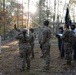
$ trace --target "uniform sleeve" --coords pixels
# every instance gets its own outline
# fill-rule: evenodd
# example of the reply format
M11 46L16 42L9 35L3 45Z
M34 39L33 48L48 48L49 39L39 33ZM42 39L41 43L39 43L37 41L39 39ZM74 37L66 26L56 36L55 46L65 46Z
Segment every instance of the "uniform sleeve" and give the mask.
M48 28L47 35L46 35L49 42L51 39L51 32L50 28Z
M35 34L33 32L33 38L32 36L34 42L35 38Z
M70 38L69 40L72 42L70 43L76 43L76 37L74 33L72 32L71 31Z
M18 34L17 34L15 38L18 40L22 39L22 34L20 33Z
M20 32L20 29L17 28L16 25L14 27L16 31Z
M75 37L75 44L76 42L76 35Z
M60 38L64 41L65 38L67 34L66 30L63 34L64 35Z
M44 29L42 33L41 44L42 44L46 42L47 40L47 31L45 30Z
M50 37L51 39L51 34L52 34L50 29Z

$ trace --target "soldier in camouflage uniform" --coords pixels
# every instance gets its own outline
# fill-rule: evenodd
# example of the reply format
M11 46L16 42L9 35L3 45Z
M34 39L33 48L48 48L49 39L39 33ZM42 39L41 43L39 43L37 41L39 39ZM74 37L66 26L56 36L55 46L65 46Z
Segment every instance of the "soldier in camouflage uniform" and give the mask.
M17 28L16 24L14 25L14 28L20 34L20 33L23 30L23 27L22 28ZM19 53L21 58L21 52L23 51L21 49L19 49ZM21 40L19 40L19 45L21 44ZM19 47L19 48L21 48Z
M74 40L75 43L73 45L73 53L74 51L73 59L76 60L76 42ZM71 29L74 33L75 37L76 35L76 29L75 25L71 25Z
M75 37L74 39L74 33L73 32L69 30L69 26L67 25L65 25L66 30L64 32L62 38L62 40L64 44L65 55L66 59L66 63L67 65L71 65L72 55L72 45L74 42Z
M32 57L30 58L34 58L34 37L35 39L34 33L34 29L30 28L30 36L31 40L30 41L31 49L31 53Z
M44 27L41 29L43 30L42 33L41 42L43 54L45 62L45 67L44 65L43 69L48 70L50 65L50 43L51 35L51 31L49 27L48 28L49 22L47 19L45 22L44 20Z
M29 35L28 37L26 32L27 32L24 28L16 37L17 40L18 38L19 42L19 47L20 51L21 63L21 71L23 71L25 67L25 62L26 60L27 68L29 71L30 69L30 47L31 49L30 44L30 40Z

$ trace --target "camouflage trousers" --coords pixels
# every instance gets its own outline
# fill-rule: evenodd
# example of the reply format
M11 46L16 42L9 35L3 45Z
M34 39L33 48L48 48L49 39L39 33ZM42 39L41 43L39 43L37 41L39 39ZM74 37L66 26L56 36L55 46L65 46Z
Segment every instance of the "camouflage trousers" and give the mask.
M25 66L25 61L28 69L29 67L30 69L30 47L27 47L21 50L23 51L20 52L21 62L21 67L24 68Z
M31 54L33 58L34 56L34 43L29 44L31 45Z
M44 67L49 67L50 65L50 46L42 46L42 48L44 59L45 63Z
M72 57L72 45L68 43L65 43L64 46L65 53L65 57L67 62L67 64L71 63Z

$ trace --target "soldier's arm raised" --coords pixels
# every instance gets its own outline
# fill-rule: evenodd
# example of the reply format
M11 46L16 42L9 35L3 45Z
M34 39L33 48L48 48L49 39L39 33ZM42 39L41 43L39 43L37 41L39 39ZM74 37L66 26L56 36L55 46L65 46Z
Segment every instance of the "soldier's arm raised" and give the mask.
M20 29L17 28L15 23L14 28L15 30L19 32L20 32Z

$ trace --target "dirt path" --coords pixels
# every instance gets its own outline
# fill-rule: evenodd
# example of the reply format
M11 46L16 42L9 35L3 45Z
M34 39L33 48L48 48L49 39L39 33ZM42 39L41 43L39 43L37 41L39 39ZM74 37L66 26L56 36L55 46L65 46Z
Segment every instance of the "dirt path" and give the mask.
M61 59L57 57L59 57L59 52L57 46L57 42L53 41L52 42L51 48L50 51L51 58L49 59L51 60L50 69L49 71L45 71L45 72L41 70L44 65L44 60L40 58L41 54L40 47L39 49L39 44L38 44L36 40L35 42L35 49L34 47L35 54L35 58L33 59L31 59L31 68L30 72L28 72L25 70L24 72L20 72L19 68L20 64L20 62L19 64L20 60L18 50L17 41L15 41L2 45L2 53L0 55L0 75L76 75L76 62L74 61L72 61L72 66L66 68L63 64L65 63L65 59Z

